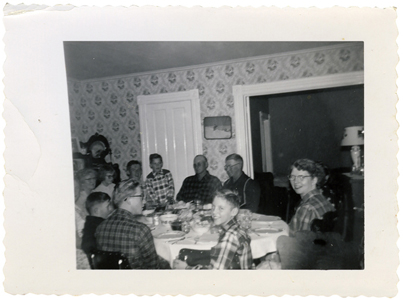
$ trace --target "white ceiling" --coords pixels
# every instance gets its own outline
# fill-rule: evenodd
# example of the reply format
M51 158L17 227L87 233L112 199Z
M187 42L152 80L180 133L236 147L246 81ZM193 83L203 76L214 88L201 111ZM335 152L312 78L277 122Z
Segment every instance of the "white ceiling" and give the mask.
M138 73L203 64L236 59L294 51L331 45L341 42L65 42L64 46L67 77L79 80L91 79Z

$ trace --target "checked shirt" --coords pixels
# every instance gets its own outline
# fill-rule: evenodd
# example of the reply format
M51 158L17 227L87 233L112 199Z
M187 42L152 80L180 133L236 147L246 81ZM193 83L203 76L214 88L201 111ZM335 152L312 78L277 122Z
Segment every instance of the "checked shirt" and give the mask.
M211 175L207 172L205 176L200 180L198 179L197 175L187 177L184 181L182 186L177 196L177 200L183 200L184 202L188 202L194 200L201 200L205 203L212 203L214 195L214 193L222 187L221 181L215 176Z
M295 214L292 218L289 225L290 230L291 234L293 232L307 230L309 231L311 224L314 219L322 219L322 216L327 212L335 210L331 203L325 198L319 190L315 189L302 197L301 202L297 209Z
M127 210L118 208L104 221L98 226L95 235L98 249L105 251L120 252L126 256L129 260L130 264L133 269L156 269L158 266L158 259L150 229L145 224L137 222L134 215Z
M212 269L251 269L253 263L250 245L251 240L245 231L241 229L234 217L229 222L222 226L223 232L220 234L218 244L211 249L211 261Z
M170 171L163 168L161 171L155 174L152 171L147 177L145 183L146 190L148 194L154 203L162 203L166 202L170 198L174 198L175 191L174 188L174 183L172 175Z

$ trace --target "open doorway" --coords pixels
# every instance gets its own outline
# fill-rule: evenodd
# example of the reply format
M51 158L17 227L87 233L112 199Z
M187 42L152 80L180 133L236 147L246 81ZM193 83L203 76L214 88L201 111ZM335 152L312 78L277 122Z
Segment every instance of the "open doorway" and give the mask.
M276 176L281 177L287 175L289 165L298 158L309 158L321 161L331 169L342 168L347 168L351 166L351 161L349 149L341 149L340 144L344 128L350 126L364 125L364 90L363 85L354 85L352 86L322 89L287 93L265 95L250 97L250 120L253 169L257 172L271 172ZM272 164L266 160L272 157ZM266 125L262 125L262 120L265 120ZM264 153L265 149L272 153Z

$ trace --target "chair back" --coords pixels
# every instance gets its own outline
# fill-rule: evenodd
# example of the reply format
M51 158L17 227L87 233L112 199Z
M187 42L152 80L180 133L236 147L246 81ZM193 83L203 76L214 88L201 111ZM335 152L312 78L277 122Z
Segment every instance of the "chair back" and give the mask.
M178 258L179 259L186 262L189 266L193 267L197 265L209 266L210 262L210 255L211 251L209 250L199 250L186 248L182 248L179 253Z
M121 253L119 252L112 252L106 251L98 250L90 254L90 264L92 269L131 269L128 259L128 258Z

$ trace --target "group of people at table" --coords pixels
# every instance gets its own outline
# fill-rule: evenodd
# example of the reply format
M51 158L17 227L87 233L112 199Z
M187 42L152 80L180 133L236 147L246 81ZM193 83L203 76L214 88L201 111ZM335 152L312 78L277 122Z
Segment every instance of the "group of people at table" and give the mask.
M114 185L114 169L108 165L103 166L98 170L87 168L78 171L75 178L76 243L77 269L90 269L90 254L97 250L122 253L128 260L132 269L193 269L201 266L191 267L184 261L177 259L171 264L157 254L153 235L143 215L143 208L154 208L176 203L189 203L196 200L200 200L211 207L211 221L213 226L219 229L219 236L217 244L211 248L209 264L202 267L206 269L252 269L256 267L251 252L251 239L247 231L237 222L237 215L242 208L257 213L260 197L260 184L243 173L243 158L237 154L232 154L226 157L224 168L230 178L224 184L216 177L208 172L208 159L202 155L196 155L193 164L195 175L186 177L174 201L175 189L172 175L169 170L163 169L163 160L159 154L150 154L149 161L152 171L143 183L141 163L137 161L130 161L126 168L128 179ZM291 165L288 177L292 187L301 197L301 201L288 225L290 236L299 231L310 230L313 220L322 218L325 213L334 210L334 206L322 195L321 186L325 180L325 171L322 164L306 159L299 159ZM277 267L281 269L281 263L278 258L275 262ZM267 259L274 258L269 254ZM96 186L97 180L101 182Z

